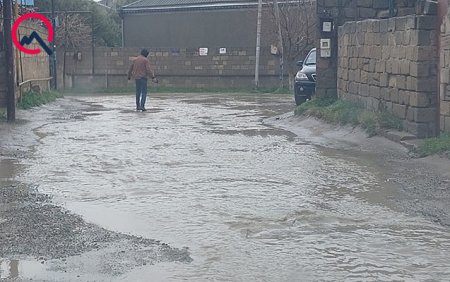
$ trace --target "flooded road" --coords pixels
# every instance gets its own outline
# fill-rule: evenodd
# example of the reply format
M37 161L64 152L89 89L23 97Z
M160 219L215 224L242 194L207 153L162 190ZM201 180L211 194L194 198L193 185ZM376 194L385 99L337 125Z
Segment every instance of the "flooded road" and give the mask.
M421 216L407 214L397 210L389 200L393 192L384 170L375 160L375 154L318 144L287 131L264 125L264 119L294 110L290 96L184 95L166 95L151 98L148 102L149 112L133 112L133 96L81 97L67 97L43 108L25 113L28 119L34 119L33 133L37 139L32 156L21 158L13 171L1 172L9 179L13 177L20 182L36 185L39 192L52 196L53 202L91 223L112 231L161 241L179 249L187 248L193 260L189 263L169 262L135 266L120 274L99 276L89 265L94 259L87 254L71 273L82 273L91 280L79 280L78 276L61 277L56 266L58 260L44 264L0 258L0 278L17 277L42 281L331 281L450 281L449 253L450 249L450 229Z

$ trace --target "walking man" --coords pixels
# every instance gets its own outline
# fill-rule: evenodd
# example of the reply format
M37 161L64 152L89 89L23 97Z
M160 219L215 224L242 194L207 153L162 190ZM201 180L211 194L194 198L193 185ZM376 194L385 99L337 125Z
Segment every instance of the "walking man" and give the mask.
M128 81L132 78L135 79L136 85L136 111L146 111L145 106L146 99L148 90L147 85L148 78L150 77L154 83L158 83L153 70L148 59L149 51L146 49L142 49L140 55L134 60L129 69L128 74Z

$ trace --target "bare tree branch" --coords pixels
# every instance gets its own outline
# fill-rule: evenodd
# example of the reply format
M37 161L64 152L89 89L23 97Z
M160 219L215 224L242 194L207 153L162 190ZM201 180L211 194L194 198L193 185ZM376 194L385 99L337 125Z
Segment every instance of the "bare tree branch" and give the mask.
M59 26L56 32L57 42L66 50L77 50L90 45L91 38L91 26L87 23L87 19L81 15L77 14L64 14L61 19L60 17Z
M282 45L284 64L290 78L289 82L290 88L293 88L293 79L297 69L296 62L303 56L313 47L315 39L316 17L316 0L279 1L278 0L279 10L279 26L277 23L274 6L274 1L270 0L265 0L265 4L270 8L271 16L273 24L272 27L273 34L278 34L278 26L281 29Z

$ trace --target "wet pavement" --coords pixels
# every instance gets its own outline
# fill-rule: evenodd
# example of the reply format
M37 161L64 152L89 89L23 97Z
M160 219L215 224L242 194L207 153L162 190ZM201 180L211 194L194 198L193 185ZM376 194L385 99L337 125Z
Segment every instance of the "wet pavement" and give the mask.
M0 201L0 280L35 281L443 281L450 280L449 256L450 246L450 227L442 222L448 219L445 209L426 213L414 193L405 193L405 187L417 189L448 188L448 179L435 177L426 167L412 161L402 146L380 138L371 138L362 146L347 133L331 138L293 124L290 115L281 115L293 110L292 96L162 94L149 99L146 113L133 111L133 96L68 97L41 108L19 113L23 120L12 126L3 126L0 170L2 201ZM441 199L448 199L448 193L443 193Z

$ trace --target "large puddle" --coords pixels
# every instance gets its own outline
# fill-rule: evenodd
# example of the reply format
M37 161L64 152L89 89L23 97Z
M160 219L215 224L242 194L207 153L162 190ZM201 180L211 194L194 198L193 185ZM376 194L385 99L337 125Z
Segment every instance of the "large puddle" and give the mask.
M133 112L133 96L67 98L33 114L49 121L34 131L40 140L33 157L21 160L26 169L20 176L21 181L39 185L39 191L52 195L56 203L94 223L111 230L157 239L179 248L189 247L194 262L187 264L166 263L132 269L125 275L114 279L122 281L442 281L450 279L448 256L450 249L450 230L425 219L394 211L380 201L389 187L376 168L370 165L367 154L363 157L347 151L323 149L298 139L290 133L265 126L261 122L263 118L292 110L292 97L219 96L167 95L148 100L150 111L144 113ZM0 260L0 277L17 277L23 268L36 266L12 260ZM22 270L24 278L44 279L38 271Z

